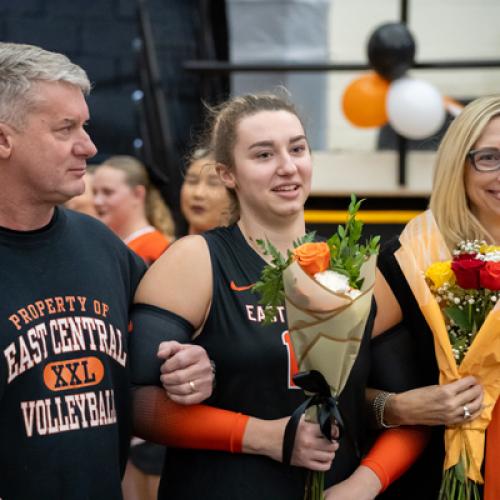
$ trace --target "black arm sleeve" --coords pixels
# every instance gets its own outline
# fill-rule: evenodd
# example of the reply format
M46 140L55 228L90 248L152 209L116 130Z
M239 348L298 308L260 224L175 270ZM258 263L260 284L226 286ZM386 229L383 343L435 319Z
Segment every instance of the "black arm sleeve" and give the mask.
M183 343L190 343L194 329L193 325L185 319L171 311L147 304L137 304L132 307L131 316L132 330L129 337L129 355L132 384L137 385L160 385L160 368L163 361L156 356L160 342L173 340Z

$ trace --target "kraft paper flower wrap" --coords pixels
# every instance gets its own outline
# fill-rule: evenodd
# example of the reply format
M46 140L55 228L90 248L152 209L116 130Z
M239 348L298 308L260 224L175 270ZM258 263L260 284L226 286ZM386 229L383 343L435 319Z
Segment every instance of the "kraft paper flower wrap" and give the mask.
M324 376L333 394L338 396L344 387L357 356L370 310L375 278L376 255L372 255L362 266L360 275L363 280L360 295L353 299L344 294L332 292L306 273L297 262L292 263L283 273L285 300L289 332L298 366L300 372L313 370L317 370Z
M268 242L261 242L265 252L273 256L272 264L265 267L261 279L254 288L256 292L261 294L261 303L266 306L266 314L271 321L274 316L276 307L285 302L289 333L299 372L294 378L294 382L305 391L308 398L292 415L285 431L283 462L290 463L296 429L301 415L306 412L306 420L318 422L325 437L331 440L331 424L335 422L341 430L344 425L337 400L346 384L358 353L370 311L374 286L379 237L374 237L365 245L359 245L363 224L355 218L361 202L352 195L349 207L349 216L345 226L339 226L336 233L326 242L313 243L313 232L294 244L294 250L289 251L287 260ZM323 499L324 473L312 472L308 476L304 499Z
M425 270L434 262L451 260L451 254L444 241L431 211L428 210L408 223L400 237L401 246L395 255L401 269L433 334L437 361L439 367L441 384L449 383L468 375L474 375L484 387L484 408L480 416L472 421L467 421L460 425L447 428L445 432L445 449L446 453L444 466L445 472L460 463L464 464L464 477L482 485L481 465L484 457L485 431L491 421L493 409L500 392L500 302L491 310L476 335L460 364L456 362L441 309L424 277ZM442 498L456 498L445 494Z

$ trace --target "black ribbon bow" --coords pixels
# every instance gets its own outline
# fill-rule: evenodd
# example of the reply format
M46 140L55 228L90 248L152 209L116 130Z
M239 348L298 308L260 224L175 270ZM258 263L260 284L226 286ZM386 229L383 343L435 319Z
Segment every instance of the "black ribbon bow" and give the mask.
M293 377L294 383L306 392L312 394L293 412L285 429L283 445L283 463L290 465L298 425L302 415L310 406L317 406L317 420L323 435L332 442L331 429L332 424L335 423L339 429L339 440L344 426L337 397L332 395L329 386L324 377L319 371L313 370L305 372L300 372Z

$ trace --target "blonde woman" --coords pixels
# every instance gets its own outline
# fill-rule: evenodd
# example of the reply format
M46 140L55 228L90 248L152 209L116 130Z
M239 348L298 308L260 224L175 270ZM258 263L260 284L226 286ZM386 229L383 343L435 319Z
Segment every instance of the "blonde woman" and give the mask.
M130 156L113 156L100 165L95 171L93 183L94 202L98 217L103 222L111 229L135 252L149 265L157 259L166 249L174 235L174 227L171 215L159 192L151 183L145 167L139 160Z
M442 235L451 251L459 241L479 239L494 245L500 245L500 95L479 98L468 105L449 127L438 150L433 189L430 201L430 207ZM421 388L396 394L386 400L384 415L386 425L400 425L417 424L433 426L431 443L423 457L416 465L413 474L402 478L407 485L395 485L386 493L393 498L436 498L439 490L444 457L443 442L443 427L474 420L482 411L483 391L479 380L469 376L449 384L437 385L439 381L432 334L423 317L408 285L394 257L394 253L400 246L398 238L388 243L379 260L379 266L397 298L396 308L403 322L412 335L414 357L426 386ZM493 468L500 459L496 450L500 449L500 409L498 403L487 431L484 498L490 500L500 498L500 483ZM385 364L390 364L390 359L385 359Z

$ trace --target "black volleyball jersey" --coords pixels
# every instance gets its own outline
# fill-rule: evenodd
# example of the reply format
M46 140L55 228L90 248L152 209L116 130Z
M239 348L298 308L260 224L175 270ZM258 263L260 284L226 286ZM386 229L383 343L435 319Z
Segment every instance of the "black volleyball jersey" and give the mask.
M121 477L126 461L130 431L130 388L128 362L128 312L136 286L145 269L144 264L105 226L91 217L57 208L50 225L36 231L21 232L0 228L0 498L7 500L49 499L54 500L121 499Z
M196 341L206 349L217 366L217 387L207 404L264 419L276 419L290 415L304 399L303 391L293 385L289 340L284 306L279 308L274 324L263 326L264 310L258 303L258 296L249 290L259 278L265 262L247 243L236 224L227 228L219 228L204 234L210 253L213 276L213 294L210 312L204 327ZM255 500L303 499L305 470L288 466L263 456L196 450L169 449L160 490L160 499L189 499L194 498ZM364 423L363 408L365 382L368 370L367 355L369 335L365 336L349 381L342 395L343 410L351 432L361 444ZM360 462L349 439L343 439L326 484L332 484L348 476ZM371 331L372 321L368 321L367 331Z

